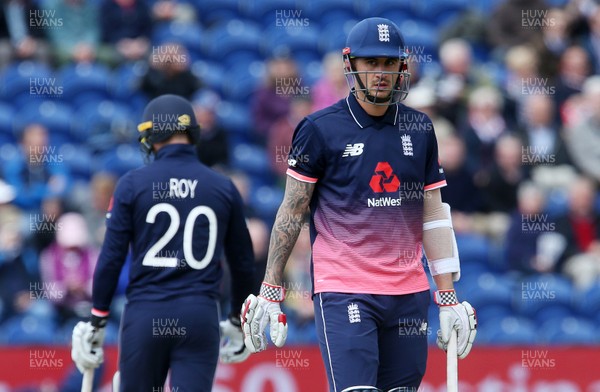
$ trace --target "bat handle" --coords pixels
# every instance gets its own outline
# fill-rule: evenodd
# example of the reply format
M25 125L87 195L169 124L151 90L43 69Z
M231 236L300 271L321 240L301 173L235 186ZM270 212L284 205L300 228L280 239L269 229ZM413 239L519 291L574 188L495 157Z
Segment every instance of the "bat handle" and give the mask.
M94 373L94 369L86 369L83 374L83 379L82 383L81 392L92 392L93 388Z
M447 392L458 392L458 367L457 344L457 332L454 328L451 332L450 337L448 344L447 351Z

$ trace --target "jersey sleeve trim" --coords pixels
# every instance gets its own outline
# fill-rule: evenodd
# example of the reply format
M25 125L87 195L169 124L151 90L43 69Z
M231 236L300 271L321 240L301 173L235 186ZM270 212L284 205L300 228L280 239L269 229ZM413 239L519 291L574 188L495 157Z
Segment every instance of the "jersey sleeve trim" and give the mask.
M106 317L109 315L109 311L102 311L92 307L91 314L98 317Z
M288 168L286 172L286 174L300 181L310 183L316 183L319 179L300 174L290 168Z
M446 180L442 180L425 186L423 190L427 191L443 187L447 185L447 184Z

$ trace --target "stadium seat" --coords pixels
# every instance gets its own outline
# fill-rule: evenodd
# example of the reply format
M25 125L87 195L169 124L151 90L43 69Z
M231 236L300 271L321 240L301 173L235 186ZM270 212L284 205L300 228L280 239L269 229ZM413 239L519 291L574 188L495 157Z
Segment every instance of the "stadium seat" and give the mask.
M600 282L598 282L586 290L576 292L574 300L574 308L581 316L586 317L591 319L595 319L600 316Z
M139 149L133 146L125 144L122 144L113 149L102 154L99 159L99 169L112 173L119 177L126 173L128 171L143 166L144 162L142 155Z
M360 5L360 1L350 0L329 0L327 1L317 1L309 2L306 8L306 16L319 22L323 26L327 26L324 22L331 21L331 15L339 12L340 14L345 16L349 19L360 19L358 14Z
M574 294L571 282L559 275L555 274L542 274L523 279L517 283L513 293L515 308L519 314L530 317L536 317L537 312L548 305L569 307L572 306Z
M145 74L147 72L148 66L147 62L143 61L136 62L130 62L123 64L112 71L110 79L109 87L111 95L114 99L124 100L125 101L133 97L138 92L142 78Z
M68 104L54 101L33 101L21 108L15 116L13 123L14 130L19 134L26 125L33 123L38 123L44 125L48 129L52 144L60 144L70 141L72 137L71 132L71 123L74 117L72 109Z
M413 10L415 6L416 0L380 0L378 1L363 1L357 2L357 10L361 19L376 16L388 18L396 22L394 19L388 17L389 13L394 10L400 10L406 13L410 13L414 15Z
M251 0L219 0L217 8L214 3L209 1L192 1L193 5L196 7L198 18L202 25L209 28L216 24L226 20L236 19L244 17L244 12L245 8L244 4Z
M118 143L132 143L137 140L136 121L132 116L128 107L118 102L106 100L91 102L80 108L77 112L77 119L86 119L86 121L74 121L73 128L74 137L81 143L86 145L93 151L105 151L113 148Z
M596 331L594 324L586 320L572 317L562 319L559 323L557 320L551 320L546 323L540 328L539 332L543 342L547 344L568 345L587 345L598 344L600 340L599 336Z
M224 75L231 75L223 80L223 94L226 99L246 104L248 104L255 90L262 80L265 72L265 67L263 62L256 61L249 64L245 63L238 64L226 70Z
M202 43L205 39L204 34L200 25L196 23L190 23L172 22L170 23L157 25L153 31L152 38L152 42L154 45L158 45L175 42L181 44L191 52L195 52L200 53L202 49Z
M233 169L242 171L252 176L253 175L262 176L270 172L270 164L264 147L252 144L239 144L233 148L232 160L231 165Z
M13 130L13 121L15 116L15 112L11 105L2 103L0 103L0 145L6 143L15 143L16 139Z
M468 300L475 308L492 305L498 305L510 308L513 300L514 284L507 278L487 272L480 275L476 280L476 284L460 292L464 294L464 298Z
M63 157L65 163L69 169L69 173L73 181L78 181L89 182L92 176L94 167L92 155L90 151L85 145L81 144L76 145L67 143L61 146L58 153Z
M258 215L263 219L269 222L273 221L283 198L283 191L280 187L263 185L251 191L250 202ZM265 180L265 176L264 174L258 178L261 182ZM251 178L256 178L256 176Z
M535 344L539 341L537 332L535 326L529 319L521 317L510 316L488 323L479 323L476 340L476 344L481 345L528 345Z
M307 17L304 12L303 7L299 7L297 0L263 0L259 1L247 0L242 3L242 10L249 18L262 25L267 26L272 26L277 24L277 19L282 18L303 18Z
M45 317L42 318L31 315L18 315L4 322L0 327L0 342L5 345L43 344L53 344L55 340L55 336L56 326L53 320Z
M261 42L264 38L260 26L254 23L238 19L233 19L216 25L206 31L207 39L204 40L202 47L202 52L209 60L230 63L233 61L227 59L233 55L238 56L242 54L253 59L260 59L260 52Z
M262 49L264 57L275 57L288 55L292 57L300 51L305 51L314 52L319 50L319 43L322 39L320 32L316 27L309 25L308 27L292 28L272 27L265 32L265 37Z
M333 51L339 53L341 58L342 51L345 46L347 36L352 27L360 20L356 18L347 20L341 25L337 24L331 25L323 25L321 35L329 39L319 41L319 51L322 53L327 53Z
M433 0L425 2L415 2L415 12L417 17L422 20L442 28L447 24L453 21L464 11L468 9L471 2L467 0Z
M217 109L217 118L218 122L229 134L230 142L235 145L240 142L249 141L252 130L252 117L248 105L246 104L224 101L223 100Z
M23 105L31 98L44 99L52 99L57 93L61 92L59 83L54 77L52 70L46 64L29 61L10 64L3 72L0 77L0 99L12 105L17 108Z
M107 99L110 95L109 86L111 75L110 71L106 66L99 64L85 64L81 63L64 66L59 72L59 79L64 89L63 97L75 108L79 107L90 101L94 100Z
M220 62L216 62L201 60L197 60L192 65L191 70L194 75L201 80L204 86L222 95L223 93L222 88L226 78L224 66Z

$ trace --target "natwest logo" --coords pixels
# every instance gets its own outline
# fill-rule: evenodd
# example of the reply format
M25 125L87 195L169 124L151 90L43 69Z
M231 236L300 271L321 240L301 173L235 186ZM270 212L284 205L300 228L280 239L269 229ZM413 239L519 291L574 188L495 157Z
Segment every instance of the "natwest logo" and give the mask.
M375 168L374 173L369 183L372 190L376 193L384 193L398 192L400 185L400 181L397 175L394 173L392 168L388 162L379 162ZM393 207L400 206L402 201L400 197L397 198L388 196L381 197L372 197L367 200L367 207Z
M391 192L395 192L399 190L400 185L400 181L388 162L379 162L376 167L374 171L375 173L372 177L369 183L372 190L376 193Z

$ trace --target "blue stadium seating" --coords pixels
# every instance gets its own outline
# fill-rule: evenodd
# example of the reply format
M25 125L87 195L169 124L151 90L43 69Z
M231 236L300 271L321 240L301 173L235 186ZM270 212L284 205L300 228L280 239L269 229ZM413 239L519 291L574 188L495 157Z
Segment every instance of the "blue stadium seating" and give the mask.
M55 340L56 324L51 318L42 318L31 315L18 315L4 322L0 327L0 342L4 345L40 344L53 344Z
M250 142L253 124L251 113L247 103L239 103L228 101L222 101L217 110L217 119L219 124L227 131L230 144L233 147L240 143L245 143Z
M517 344L530 345L538 342L538 335L534 324L526 318L511 316L497 319L493 322L478 325L478 329L476 341L476 345L519 345Z
M93 174L94 169L92 152L83 144L70 144L68 143L61 146L58 153L63 157L65 163L69 169L69 174L73 181L78 181L89 182Z
M237 19L233 19L226 22L215 25L206 31L206 38L203 43L202 52L207 59L214 61L225 62L225 64L231 64L235 62L235 57L243 55L256 60L260 58L260 54L261 42L264 38L260 26L257 24Z
M90 101L97 101L103 99L108 99L110 96L109 86L111 75L110 70L106 66L99 64L87 64L82 63L68 65L59 70L59 79L64 90L63 97L66 101L76 109Z
M552 344L587 345L600 343L600 338L593 323L586 320L572 317L569 317L558 320L550 320L543 325L539 331L543 343Z
M101 100L103 101L91 102L79 108L76 115L77 120L73 122L73 132L74 136L80 143L84 144L94 151L102 151L113 149L117 143L132 143L137 141L136 119L132 116L130 108L119 102L107 100ZM80 119L86 119L82 122Z
M204 34L200 25L196 23L171 22L158 25L153 29L152 42L154 45L158 45L168 43L178 43L184 46L190 53L200 53L202 49L202 43L205 39Z
M49 101L33 100L19 110L14 119L13 126L16 132L20 133L25 126L32 123L38 123L43 125L48 128L50 139L53 144L60 144L70 141L71 137L71 124L73 117L73 111L69 105L61 102Z
M50 99L60 91L60 86L55 78L52 70L46 64L29 61L10 64L0 75L0 100L12 105L17 108L23 105L29 100L34 97L38 99Z
M125 144L122 144L111 150L103 153L99 158L98 163L97 170L101 170L109 172L119 177L126 173L128 171L142 166L144 162L140 149L133 146Z
M283 198L283 192L282 187L263 185L256 188L253 188L251 192L250 199L251 204L259 217L269 222L273 221ZM265 175L259 177L255 176L250 178L264 183L265 180Z
M15 116L15 112L12 106L4 103L0 103L0 145L7 143L15 143L16 140L13 129L13 121Z
M574 308L581 316L586 317L590 319L596 319L597 317L600 322L600 282L597 282L592 286L588 289L576 292L574 298Z
M571 282L559 275L551 274L542 274L523 279L517 283L514 292L514 302L517 312L523 316L536 317L537 312L549 305L569 307L572 306L574 294Z

